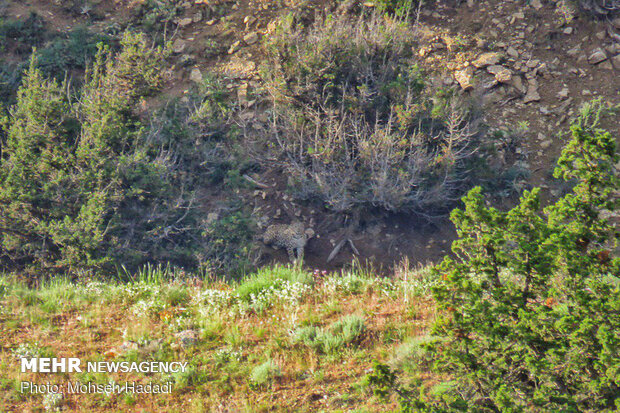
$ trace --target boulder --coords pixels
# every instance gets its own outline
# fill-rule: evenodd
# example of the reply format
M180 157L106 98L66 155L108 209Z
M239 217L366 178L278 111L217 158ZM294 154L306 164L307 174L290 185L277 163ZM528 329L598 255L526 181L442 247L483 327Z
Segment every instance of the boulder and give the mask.
M603 61L607 60L607 56L604 50L600 48L596 48L588 57L588 62L593 65L603 62Z
M456 71L454 74L455 79L459 84L463 90L469 90L473 88L472 80L473 76L473 68L470 66L464 69Z
M489 66L498 64L501 58L501 54L494 52L488 52L482 54L475 60L471 63L477 68L485 68Z

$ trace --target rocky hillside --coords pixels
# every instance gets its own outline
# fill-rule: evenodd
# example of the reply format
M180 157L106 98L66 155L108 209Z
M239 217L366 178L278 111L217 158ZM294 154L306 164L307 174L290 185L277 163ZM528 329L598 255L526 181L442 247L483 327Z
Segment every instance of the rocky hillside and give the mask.
M565 189L550 176L564 142L569 120L583 103L599 97L614 106L620 102L620 20L612 15L594 18L569 1L470 1L465 2L445 1L428 2L411 10L410 30L415 33L415 62L424 70L435 90L453 90L473 104L480 115L478 123L489 132L503 136L497 147L499 157L489 161L491 168L510 171L502 180L508 180L494 193L495 201L509 206L521 190L533 185L543 187L545 198L557 198ZM171 98L186 96L192 88L215 76L219 77L230 102L234 102L233 123L262 127L272 104L266 92L261 65L267 64L265 46L282 18L291 12L306 23L323 13L337 13L358 7L354 2L333 3L319 2L287 3L240 1L235 2L77 1L69 2L41 1L4 2L3 14L10 18L24 18L34 11L45 30L62 35L81 25L92 33L113 36L128 27L148 32L156 39L171 42L173 64L168 73L169 79L161 94L144 102L143 111L158 107ZM253 219L258 226L256 240L269 224L299 219L317 235L308 241L305 258L310 265L331 268L340 266L356 256L389 266L405 256L416 262L436 261L444 255L454 234L445 218L437 217L431 221L408 214L388 214L380 210L367 210L360 225L349 228L345 217L315 202L310 202L287 194L290 181L280 165L268 156L251 151L244 155L256 160L261 167L247 169L250 188L238 188L251 203ZM201 210L213 218L220 214L227 189L205 186ZM18 44L9 35L3 54L4 63L23 61L28 44ZM263 264L271 259L286 260L285 252L261 248L253 253L251 261ZM327 259L344 238L355 239L354 245L341 248L328 264ZM380 3L367 2L360 6L363 13L380 7ZM619 124L612 118L604 125L617 136ZM79 78L82 68L70 71ZM37 47L45 47L44 38Z

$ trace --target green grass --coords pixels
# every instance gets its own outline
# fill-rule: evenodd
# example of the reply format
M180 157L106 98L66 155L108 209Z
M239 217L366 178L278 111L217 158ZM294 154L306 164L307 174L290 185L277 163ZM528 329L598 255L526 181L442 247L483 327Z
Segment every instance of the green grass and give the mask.
M339 411L346 410L389 411L396 406L395 401L377 401L366 387L356 385L372 365L373 360L389 361L402 343L414 339L422 332L410 327L414 321L408 313L414 299L405 296L412 286L402 281L377 278L370 272L353 271L328 275L315 281L312 273L296 267L277 266L263 269L238 281L217 281L189 282L196 274L182 274L166 266L147 266L135 275L124 274L126 280L72 282L62 277L41 283L37 288L29 288L11 275L0 275L0 327L3 331L0 344L9 351L0 353L0 365L7 374L0 383L1 391L7 394L4 408L21 411L41 409L44 403L54 402L36 394L25 397L16 391L15 383L24 380L63 382L75 380L105 384L110 381L171 382L174 390L171 395L141 396L68 395L61 403L80 406L89 411L121 411L128 408L151 411L169 411L170 407L191 411L212 411L223 406L232 411L299 411L295 401L316 394L320 395L308 400L305 411ZM19 373L19 354L54 355L61 357L79 357L84 361L187 361L190 369L176 374L119 374L83 373L44 377ZM423 331L432 316L432 303L416 298L420 313L428 316L422 326ZM184 345L176 335L188 329L196 332L198 339L194 344ZM265 397L275 391L280 396L272 398ZM384 320L384 312L390 313L389 323Z

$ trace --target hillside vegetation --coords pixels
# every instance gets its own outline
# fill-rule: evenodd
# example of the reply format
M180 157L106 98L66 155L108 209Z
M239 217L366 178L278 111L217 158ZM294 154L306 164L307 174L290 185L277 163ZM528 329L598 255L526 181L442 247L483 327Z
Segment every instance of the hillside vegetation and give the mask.
M398 408L403 411L612 411L619 407L620 335L620 258L609 256L609 243L619 234L605 217L605 211L618 209L615 141L609 134L595 127L601 106L592 104L572 127L572 138L559 161L556 175L576 180L572 192L541 211L537 189L524 193L518 206L505 213L484 205L479 187L463 198L465 209L451 213L460 237L453 245L454 258L446 258L439 266L413 271L402 265L395 278L376 278L372 272L349 271L338 274L281 267L267 268L236 283L197 278L175 269L147 267L126 283L87 281L77 284L58 278L33 290L5 276L1 283L3 347L12 349L1 356L5 370L16 372L20 356L80 356L88 360L187 360L192 367L183 374L147 378L175 385L171 396L136 399L130 395L99 397L47 395L42 398L17 392L18 384L29 377L13 373L2 381L7 407L42 404L48 408L87 406L95 410L132 406L167 411L185 406L195 411L341 410L377 411ZM99 383L114 380L146 380L145 376L118 377L87 375L79 379Z
M616 0L446 1L401 0L309 2L126 0L0 2L0 411L292 412L612 412L620 410L620 127L620 5ZM83 361L187 361L188 370L178 373L20 373L20 358L77 356ZM77 381L102 385L128 381L171 385L167 394L86 394L22 391L24 381L64 384Z

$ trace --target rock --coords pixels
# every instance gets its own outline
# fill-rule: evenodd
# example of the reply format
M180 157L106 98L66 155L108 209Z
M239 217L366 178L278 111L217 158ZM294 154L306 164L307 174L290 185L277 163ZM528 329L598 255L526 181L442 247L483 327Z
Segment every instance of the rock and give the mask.
M193 68L190 74L190 80L196 83L201 83L203 79L201 71L197 68Z
M574 31L573 27L566 27L563 31L563 33L567 35L571 35L573 32Z
M538 92L538 87L536 82L535 81L531 81L528 83L528 87L526 95L524 98L523 103L527 104L531 102L540 101L540 96Z
M546 140L543 140L545 141L541 142L540 146L542 149L546 149L550 147L552 145L553 141L550 139Z
M619 16L610 21L612 22L611 23L615 28L620 30L620 16Z
M487 71L495 76L495 78L498 82L503 83L509 83L512 77L512 72L508 69L503 66L499 65L493 65L495 66L491 66L487 67Z
M609 61L605 61L601 63L597 66L600 68L608 70L613 70L613 67L611 62Z
M243 23L244 21L244 24L248 25L248 26L253 24L253 23L258 19L254 16L249 15L245 17Z
M606 60L607 56L605 52L600 48L596 48L588 57L588 62L593 65L600 63Z
M581 47L578 45L573 48L568 50L567 53L568 56L574 57L580 54L581 52Z
M514 13L512 16L516 19L524 19L525 17L523 12L519 11L519 12Z
M558 99L562 100L568 98L569 93L569 89L566 87L564 87L557 95Z
M215 24L218 20L217 18L213 19L211 19L205 23L207 24L205 25L211 26Z
M191 55L187 54L183 54L179 59L179 64L183 67L187 67L193 65L195 62L195 60Z
M258 34L255 32L251 32L243 37L244 42L249 45L251 45L257 42L258 40Z
M248 84L246 83L243 84L238 87L237 91L237 95L240 105L244 106L247 105L247 102Z
M620 70L620 54L615 56L611 59L611 60L616 68Z
M531 6L536 10L540 10L543 6L540 0L532 0L530 3Z
M228 54L232 54L239 50L241 42L239 41L235 41L230 47L228 51Z
M536 59L532 60L529 60L526 64L527 67L531 69L533 69L537 67L539 65L540 61Z
M463 90L469 90L473 88L472 80L473 74L473 68L470 66L464 69L456 71L454 74L455 79L459 84Z
M172 47L173 53L178 54L182 53L186 46L186 42L182 39L177 39L173 42Z
M606 47L607 52L612 55L620 54L620 42L618 43L614 43Z
M510 46L511 47L508 47L507 51L506 51L509 56L515 59L516 59L519 57L519 53L518 52L514 47Z
M189 18L184 18L179 20L178 25L181 27L185 27L190 25L193 23L193 19L188 17Z
M192 19L193 23L197 23L203 20L203 13L201 11L197 11L199 12L195 13Z
M513 75L511 79L511 80L510 84L521 93L526 93L526 89L524 86L521 76L517 75Z
M498 64L501 58L501 54L494 52L488 52L480 55L477 59L472 62L472 65L478 68L485 68L485 67Z
M197 330L185 330L175 334L175 337L180 340L181 347L186 348L193 347L198 343L199 339L199 334Z
M482 84L482 88L485 90L489 90L493 88L498 85L498 81L494 78Z
M129 351L133 351L138 350L139 346L138 347L138 343L130 341L124 341L118 350L121 354L125 353Z

